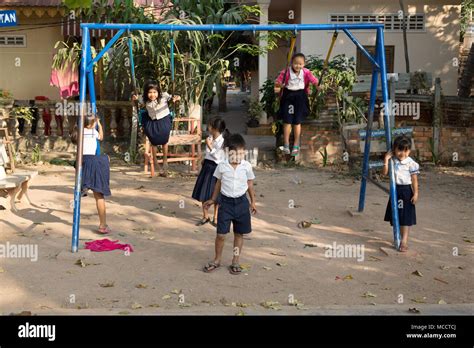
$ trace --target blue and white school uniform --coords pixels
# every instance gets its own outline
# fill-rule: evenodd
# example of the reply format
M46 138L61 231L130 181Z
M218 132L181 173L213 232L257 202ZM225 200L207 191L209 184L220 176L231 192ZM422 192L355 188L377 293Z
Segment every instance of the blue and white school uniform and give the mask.
M416 211L415 206L411 201L413 195L411 175L415 174L419 175L419 164L414 161L411 157L408 157L402 161L392 157L394 164L394 171L396 183L396 188L398 203L398 210L400 226L409 226L416 225ZM392 226L393 224L390 198L386 210L384 221L389 221Z
M143 126L144 132L153 146L162 145L168 143L172 125L172 122L168 102L173 97L164 91L160 99L161 100L150 101L146 103L145 107L141 112L141 122Z
M225 234L230 232L230 226L232 222L234 233L246 234L251 232L251 225L250 204L247 198L246 193L248 189L248 180L254 180L255 178L251 165L248 161L242 160L240 164L234 169L227 159L218 165L213 176L221 180L221 190L219 200L219 211L217 225L217 234Z
M100 193L106 196L110 196L111 194L109 186L110 176L110 167L108 155L96 155L97 145L97 141L99 137L99 132L95 129L84 128L83 153L82 192L89 189L95 192Z
M205 159L204 159L201 170L197 179L193 190L192 197L200 202L205 202L211 198L214 190L217 179L214 175L215 170L218 164L224 160L225 154L223 147L224 141L222 134L220 134L217 138L212 140L212 150L206 145Z

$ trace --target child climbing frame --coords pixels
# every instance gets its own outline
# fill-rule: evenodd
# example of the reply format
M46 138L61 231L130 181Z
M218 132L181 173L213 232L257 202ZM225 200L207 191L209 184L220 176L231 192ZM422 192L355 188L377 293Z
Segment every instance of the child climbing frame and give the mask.
M147 30L176 31L206 31L210 32L223 31L248 31L252 32L263 31L292 31L295 35L300 31L343 31L348 37L361 51L373 65L367 134L371 134L377 87L378 76L380 73L382 86L382 96L385 107L384 118L385 131L388 151L391 145L391 135L390 122L391 112L388 101L388 88L386 62L384 46L384 24L378 23L356 24L288 24L256 25L245 24L235 25L180 25L158 24L117 24L81 23L82 35L82 48L80 68L80 113L78 125L79 129L83 129L86 110L86 92L89 87L90 102L94 113L96 108L96 101L94 85L94 66L122 35L127 31ZM83 132L79 132L76 159L76 171L74 195L74 205L72 235L72 252L78 252L79 238L81 196ZM395 179L392 160L389 167L390 183L390 193L393 222L393 230L395 246L399 249L400 237ZM93 59L90 46L90 30L119 30L114 36ZM376 53L374 58L353 35L350 30L374 30L376 35ZM365 143L361 188L359 199L359 211L362 211L364 207L370 147L370 135Z

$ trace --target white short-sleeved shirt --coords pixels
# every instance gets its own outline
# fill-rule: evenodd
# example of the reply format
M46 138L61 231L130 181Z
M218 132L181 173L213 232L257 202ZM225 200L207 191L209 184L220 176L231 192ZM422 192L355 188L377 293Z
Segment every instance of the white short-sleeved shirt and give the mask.
M222 134L220 134L216 139L212 139L212 136L210 137L212 140L212 151L211 149L210 151L208 146L206 146L205 160L206 159L213 161L217 164L218 164L224 160L225 154L223 147L224 141Z
M237 198L245 195L248 189L248 180L254 180L255 176L253 172L251 164L247 160L242 160L240 164L234 169L227 159L220 163L219 163L214 173L214 177L221 180L221 194L228 197L233 198Z
M150 118L153 120L157 120L165 117L170 114L170 111L168 106L168 102L171 98L171 95L166 92L163 92L159 101L158 100L152 101L146 103L146 109Z
M84 155L94 155L96 154L97 144L97 139L99 138L99 134L97 130L94 128L88 129L90 128L84 128L83 152Z
M419 174L419 164L414 161L411 157L407 157L407 158L401 161L394 157L392 157L394 161L394 172L397 185L412 185L411 175L415 174Z
M297 75L292 68L290 68L290 76L288 82L288 84L286 88L290 90L301 90L305 88L304 77L304 72L302 68Z

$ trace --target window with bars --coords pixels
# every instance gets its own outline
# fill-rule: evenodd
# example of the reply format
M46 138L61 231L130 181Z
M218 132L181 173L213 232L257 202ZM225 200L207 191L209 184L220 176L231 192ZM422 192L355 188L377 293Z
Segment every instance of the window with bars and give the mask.
M0 35L0 47L26 47L26 35Z
M372 64L359 48L357 50L356 71L358 75L363 75L372 74L373 67ZM391 45L386 45L385 47L386 65L387 73L393 73L394 71L395 50L395 46ZM364 46L368 53L375 57L375 46Z
M403 20L398 13L388 14L344 14L338 13L336 14L330 14L329 19L331 24L336 24L375 23L384 23L386 31L399 31L403 30L402 26ZM405 18L408 31L425 31L425 14L406 14Z

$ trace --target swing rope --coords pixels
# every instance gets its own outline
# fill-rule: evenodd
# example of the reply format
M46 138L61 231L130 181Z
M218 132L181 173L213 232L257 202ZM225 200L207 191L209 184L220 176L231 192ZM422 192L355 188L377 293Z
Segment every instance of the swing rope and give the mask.
M174 46L175 44L173 34L171 31L170 44L170 59L171 81L171 93L173 98L175 94L175 72L174 51ZM177 130L178 126L178 124L173 122L175 117L177 117L177 110L176 103L177 102L173 101L173 106L172 110L170 110L171 119L172 123L174 126L174 130Z
M320 84L324 76L328 69L329 61L331 54L337 40L338 35L338 31L335 31L333 34L332 39L326 58L324 62L323 69L320 77L319 82Z
M132 36L130 31L128 31L128 38L129 58L129 62L131 69L131 79L133 92L136 97L137 95L137 100L132 100L132 131L130 143L130 152L135 154L136 149L137 139L138 125L140 121L138 113L139 113L138 90L135 71L133 52L133 45Z
M321 83L324 77L328 70L329 60L331 56L334 47L337 40L338 35L338 31L336 30L333 34L330 46L323 65L323 68L319 77L319 81L318 82L319 86L321 86ZM317 89L311 103L310 108L312 111L314 104L315 104L318 97L319 91Z
M285 71L282 82L283 84L281 87L280 91L279 96L281 99L285 85L284 86L285 83L291 62L291 61L295 47L296 41L296 35L293 35L290 40L290 47L288 52L286 66Z

